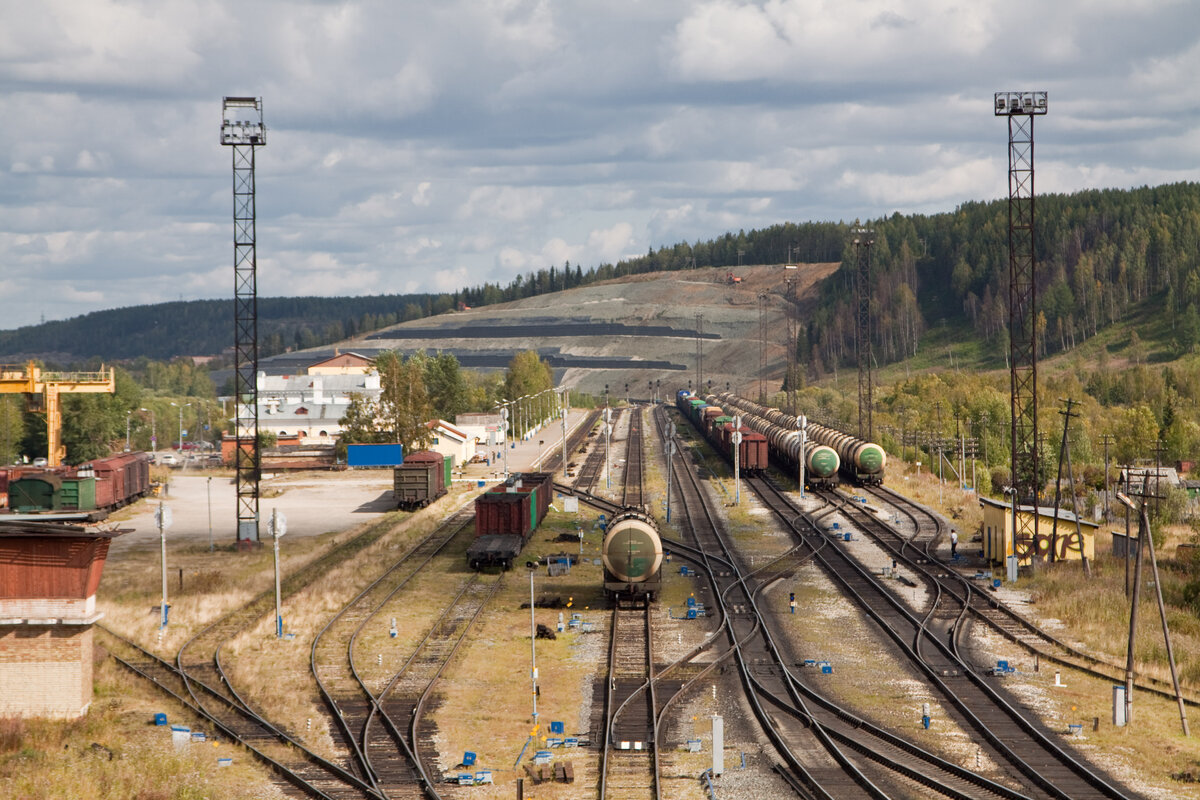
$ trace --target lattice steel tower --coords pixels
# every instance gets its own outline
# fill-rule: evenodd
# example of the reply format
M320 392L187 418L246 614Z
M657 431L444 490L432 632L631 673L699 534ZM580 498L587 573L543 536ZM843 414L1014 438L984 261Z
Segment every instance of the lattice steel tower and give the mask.
M998 92L994 94L995 116L1008 117L1009 137L1009 326L1011 405L1011 456L1013 488L1020 503L1036 505L1041 484L1038 458L1036 288L1034 160L1034 118L1047 113L1047 91L1029 92ZM1037 517L1035 513L1019 517L1014 538L1037 546Z
M853 242L855 249L857 266L855 283L856 311L855 343L858 377L858 438L871 440L873 436L872 411L872 354L870 330L870 303L871 295L870 272L870 253L874 240L874 231L866 228L855 228L851 231L855 236Z
M259 484L261 472L257 394L258 355L257 326L255 161L255 149L266 144L261 98L245 97L224 97L220 144L232 147L235 291L235 361L234 384L235 418L235 461L237 492L237 541L257 542L259 538Z
M798 360L797 356L798 336L795 301L796 278L788 277L786 281L786 335L785 350L787 357L787 372L788 390L786 395L787 405L787 414L796 416L796 394L798 390Z

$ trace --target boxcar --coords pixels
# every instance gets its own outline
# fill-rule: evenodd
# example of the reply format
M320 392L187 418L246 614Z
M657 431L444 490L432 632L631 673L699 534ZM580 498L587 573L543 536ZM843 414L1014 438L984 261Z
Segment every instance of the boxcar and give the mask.
M402 464L394 467L394 495L398 508L411 511L426 506L447 493L447 483L446 476L451 459L433 451L426 450L410 453Z

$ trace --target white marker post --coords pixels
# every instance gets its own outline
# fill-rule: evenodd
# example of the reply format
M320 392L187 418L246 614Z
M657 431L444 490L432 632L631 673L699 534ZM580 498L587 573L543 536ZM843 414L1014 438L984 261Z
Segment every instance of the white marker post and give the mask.
M283 622L281 614L281 596L279 562L279 539L286 534L286 517L273 508L271 517L268 523L268 529L273 538L275 591L276 623L277 638L283 638Z
M800 415L799 420L800 447L799 470L799 489L801 499L804 499L805 479L805 467L807 455L807 419L805 415Z
M740 505L740 445L742 441L742 435L740 431L741 423L741 415L734 416L733 429L731 436L731 441L733 450L735 479L735 505Z
M159 530L161 549L161 578L162 586L160 631L168 626L169 613L166 559L166 545L165 532L171 525L171 510L160 501L159 506L155 513L156 524Z

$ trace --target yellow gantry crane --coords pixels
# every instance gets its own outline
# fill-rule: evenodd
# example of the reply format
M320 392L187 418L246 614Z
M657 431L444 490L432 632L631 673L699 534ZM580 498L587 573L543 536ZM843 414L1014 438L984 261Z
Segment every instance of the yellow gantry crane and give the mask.
M47 426L48 449L47 460L49 466L59 466L66 454L65 446L61 443L61 427L62 421L60 393L115 393L115 377L113 368L96 372L45 372L32 361L24 365L0 365L0 393L19 393L43 397Z

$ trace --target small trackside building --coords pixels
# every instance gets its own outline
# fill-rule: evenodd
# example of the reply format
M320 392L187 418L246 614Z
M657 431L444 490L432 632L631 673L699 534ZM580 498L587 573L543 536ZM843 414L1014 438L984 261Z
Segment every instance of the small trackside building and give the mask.
M127 531L90 531L78 526L36 522L0 522L0 716L75 718L85 714L93 698L93 625L103 616L96 609L95 597L112 538Z
M1013 515L1011 503L980 497L980 504L983 510L982 537L982 556L993 564L1004 565L1008 556L1017 555L1021 566L1029 565L1035 552L1042 561L1076 561L1086 558L1090 561L1095 558L1095 537L1100 525L1076 517L1075 513L1061 509L1058 511L1057 530L1055 531L1054 507L1037 507L1037 541L1016 541L1013 532ZM1035 511L1032 506L1018 505L1017 514L1027 519Z

